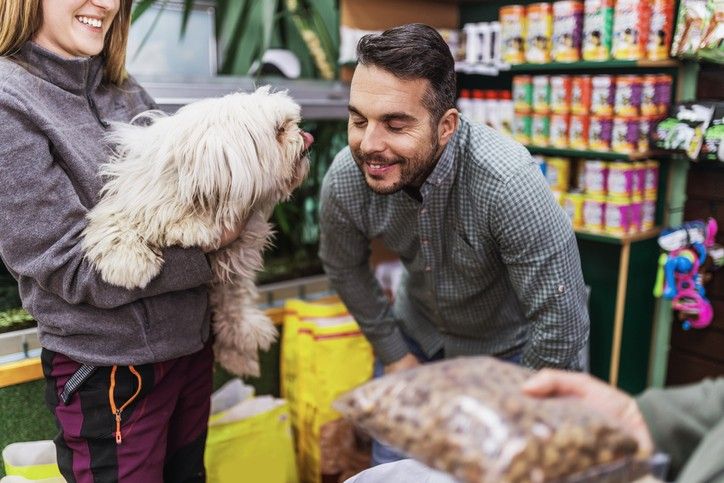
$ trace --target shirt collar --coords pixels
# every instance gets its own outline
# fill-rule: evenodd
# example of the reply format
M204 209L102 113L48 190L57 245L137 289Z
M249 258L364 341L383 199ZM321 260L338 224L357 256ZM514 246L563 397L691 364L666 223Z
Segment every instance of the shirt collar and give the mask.
M25 43L15 57L25 68L38 77L54 84L62 89L77 95L84 94L88 91L96 88L101 83L104 60L102 56L96 56L84 58L65 59L47 50L33 42L29 41Z
M425 197L433 187L442 185L451 180L453 176L456 158L456 150L454 146L457 142L458 133L460 132L459 125L455 132L446 145L435 167L426 180L420 190L423 197Z

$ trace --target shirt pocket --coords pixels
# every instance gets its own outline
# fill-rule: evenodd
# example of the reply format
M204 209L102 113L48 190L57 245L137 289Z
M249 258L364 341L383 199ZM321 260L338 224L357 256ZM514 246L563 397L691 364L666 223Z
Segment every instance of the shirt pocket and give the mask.
M459 233L455 232L452 237L451 248L451 256L452 264L456 272L468 278L478 278L484 275L483 269L484 264L474 248L462 237Z

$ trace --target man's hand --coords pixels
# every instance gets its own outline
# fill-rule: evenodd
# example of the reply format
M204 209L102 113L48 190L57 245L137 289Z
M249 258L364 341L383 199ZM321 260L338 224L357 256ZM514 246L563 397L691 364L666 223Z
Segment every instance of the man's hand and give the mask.
M384 369L385 375L414 368L420 365L419 360L413 355L408 353L401 359L393 363L386 365Z
M535 397L572 397L580 400L584 405L615 420L636 439L639 445L639 455L643 457L649 456L653 449L652 440L644 419L634 399L615 388L586 374L550 369L543 369L524 383L523 390L527 395Z

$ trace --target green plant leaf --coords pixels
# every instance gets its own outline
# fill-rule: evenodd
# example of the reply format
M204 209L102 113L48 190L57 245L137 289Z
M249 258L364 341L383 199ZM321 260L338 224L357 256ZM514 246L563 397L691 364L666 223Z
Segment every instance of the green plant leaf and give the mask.
M145 34L134 54L133 53L134 58L138 56L140 52L150 37L153 31L158 23L165 8L167 6L168 0L163 0L155 17L151 25Z
M182 39L184 38L190 15L193 9L194 0L184 0L184 4L182 18L180 37Z
M134 22L156 2L156 0L139 0L134 7L132 13L131 18L131 22Z
M339 42L339 17L337 5L335 0L308 0L309 3L314 11L318 14L322 21L323 26L329 37L333 45L338 46Z

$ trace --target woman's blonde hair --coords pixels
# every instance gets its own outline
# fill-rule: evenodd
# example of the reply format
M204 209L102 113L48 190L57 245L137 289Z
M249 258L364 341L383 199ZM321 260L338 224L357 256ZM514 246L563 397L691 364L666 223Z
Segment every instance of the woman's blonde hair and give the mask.
M9 57L17 53L24 43L32 39L41 26L43 17L41 0L0 0L0 57ZM103 54L106 59L105 74L105 80L118 85L122 84L127 77L125 66L127 44L130 25L132 0L120 0L120 8L107 34Z

